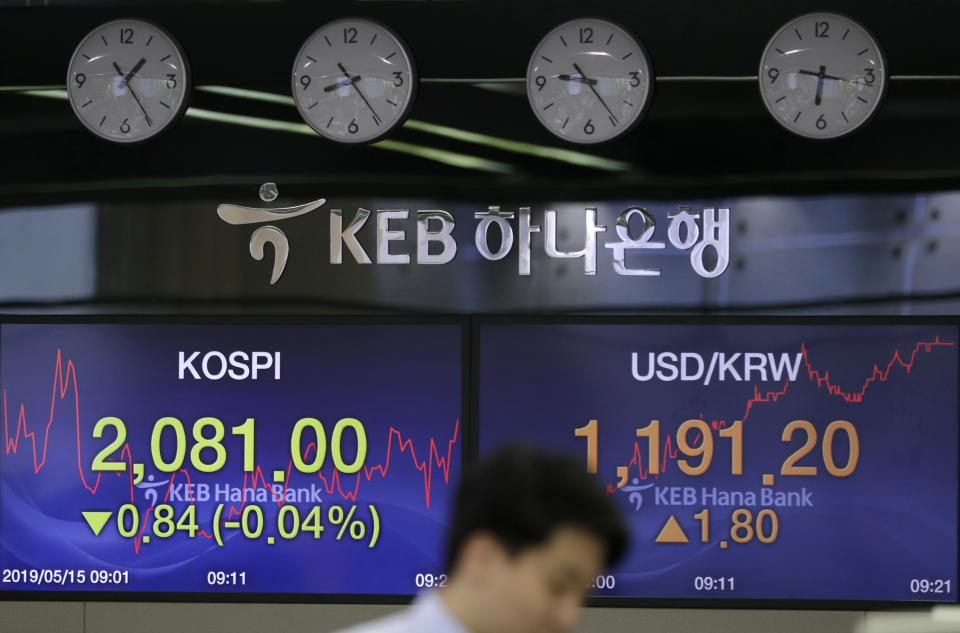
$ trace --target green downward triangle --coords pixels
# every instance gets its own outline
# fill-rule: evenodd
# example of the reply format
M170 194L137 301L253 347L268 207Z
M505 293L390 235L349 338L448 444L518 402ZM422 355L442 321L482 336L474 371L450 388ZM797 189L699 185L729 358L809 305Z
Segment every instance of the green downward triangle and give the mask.
M109 511L83 511L82 514L95 535L99 535L106 523L110 518L113 512Z

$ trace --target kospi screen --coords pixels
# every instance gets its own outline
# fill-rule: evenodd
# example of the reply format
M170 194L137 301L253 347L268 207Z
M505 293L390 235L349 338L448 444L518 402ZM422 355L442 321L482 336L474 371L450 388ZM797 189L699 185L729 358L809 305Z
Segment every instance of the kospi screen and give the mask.
M525 441L577 457L621 508L630 525L631 545L625 561L593 582L595 597L956 602L957 598L958 404L958 328L948 322L767 322L704 322L640 324L623 321L534 323L489 321L477 326L474 361L477 369L478 447L481 456L507 441Z
M318 596L410 594L442 581L442 553L447 512L461 460L462 326L453 322L175 323L9 322L0 323L0 384L2 388L3 450L0 459L0 591L221 593L226 594L300 594L305 600Z

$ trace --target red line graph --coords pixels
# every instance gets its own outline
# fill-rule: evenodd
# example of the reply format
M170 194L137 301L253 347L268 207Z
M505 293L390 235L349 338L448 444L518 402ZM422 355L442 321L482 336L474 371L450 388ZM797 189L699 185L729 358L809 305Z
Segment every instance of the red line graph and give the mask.
M910 374L918 353L922 349L927 353L931 352L932 348L936 346L952 346L956 343L940 341L938 335L933 342L918 342L910 355L910 359L907 363L900 357L899 350L895 352L883 371L874 363L873 372L864 382L859 391L846 393L838 386L831 383L829 379L829 371L821 373L813 368L808 356L808 351L804 343L800 343L804 362L808 371L810 379L816 381L818 387L826 388L830 394L842 397L848 402L861 402L864 395L871 383L887 381L891 370L896 364L905 369L906 373Z
M849 403L861 403L870 385L887 381L894 367L904 368L906 374L910 374L919 352L930 353L934 347L946 347L955 346L954 342L941 341L938 335L933 341L917 342L909 356L909 361L905 361L897 349L883 368L875 363L871 373L857 389L848 392L830 380L829 371L821 371L813 367L805 341L800 343L800 350L808 378L817 388L826 390L830 395L838 397ZM784 383L782 389L761 393L758 386L754 385L753 396L747 400L744 413L739 419L746 422L755 404L771 402L775 402L789 391L791 383L788 378ZM643 467L643 458L639 442L635 441L631 460L624 465L629 469L636 468L639 479L644 480L649 477L649 471ZM668 434L664 441L659 473L652 475L656 478L666 470L667 459L677 459L677 449L673 447L671 435ZM716 429L728 426L727 420L712 420L712 427ZM613 484L607 486L608 493L612 493L615 489ZM699 440L695 439L692 445L696 446Z
M72 393L73 419L75 423L78 471L84 489L95 495L100 485L103 472L98 472L92 486L84 473L81 440L79 394L76 369L71 359L64 366L62 350L57 349L49 416L42 433L42 443L38 443L37 432L28 429L25 404L20 403L14 433L10 435L6 388L2 392L4 448L6 454L18 454L21 440L29 440L32 450L34 475L45 466L49 440L58 402L68 400L68 393ZM448 442L445 455L438 446L435 438L431 438L427 458L423 460L418 459L413 439L403 437L401 431L391 426L388 433L386 454L383 464L363 466L352 488L342 486L339 472L334 469L329 477L317 472L327 494L333 494L334 489L345 500L356 501L362 479L370 482L376 474L385 479L390 468L395 437L400 454L408 452L416 470L422 473L425 493L425 505L429 509L433 483L434 467L438 468L445 484L449 482L449 474L454 446L459 438L460 419L456 419L452 437ZM287 465L282 494L278 495L267 481L261 466L257 465L253 472L244 472L242 490L252 488L254 492L262 487L270 492L278 506L283 506L294 462L291 458ZM127 462L126 472L116 472L117 476L127 475L130 483L130 503L135 503L132 453L129 443L123 443L119 460ZM185 468L171 474L163 502L168 502L177 474L185 475L190 502L194 504L190 474ZM146 509L139 533L134 539L134 548L138 553L142 542L142 537L154 507L150 506ZM232 504L227 510L226 522L242 513L247 502L245 494L239 509ZM316 451L316 445L312 443L305 448L303 460L306 461L311 450ZM208 538L213 537L201 530L200 534Z

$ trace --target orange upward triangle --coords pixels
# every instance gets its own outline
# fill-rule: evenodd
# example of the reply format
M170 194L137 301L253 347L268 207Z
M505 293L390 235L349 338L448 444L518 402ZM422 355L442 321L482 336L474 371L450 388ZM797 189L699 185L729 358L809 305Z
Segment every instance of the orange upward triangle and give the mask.
M657 543L688 543L689 539L676 519L672 514L661 530L655 541Z

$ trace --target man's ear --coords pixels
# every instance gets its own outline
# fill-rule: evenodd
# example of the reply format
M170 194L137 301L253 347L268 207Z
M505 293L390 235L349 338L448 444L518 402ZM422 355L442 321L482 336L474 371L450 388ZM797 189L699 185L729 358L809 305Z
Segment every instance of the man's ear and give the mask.
M463 540L456 568L458 573L478 581L486 580L490 578L498 566L505 562L509 555L508 551L501 541L492 533L486 530L477 530L469 535Z

